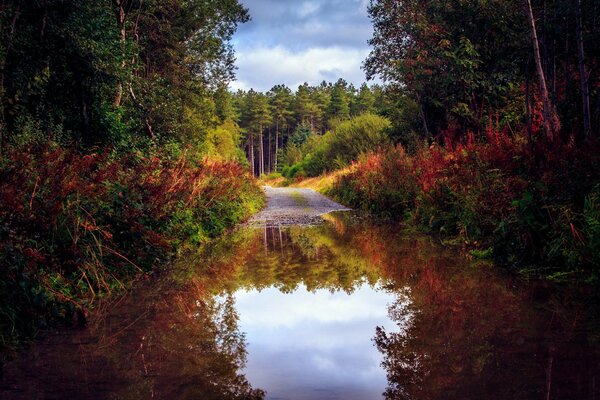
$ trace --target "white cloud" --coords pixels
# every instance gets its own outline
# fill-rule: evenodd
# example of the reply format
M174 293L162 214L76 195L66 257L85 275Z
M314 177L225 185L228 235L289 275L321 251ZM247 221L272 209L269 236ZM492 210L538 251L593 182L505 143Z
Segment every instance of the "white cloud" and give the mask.
M237 64L239 68L236 81L231 83L231 88L235 90L240 89L247 90L251 88L261 91L266 91L276 84L285 84L295 90L300 84L307 82L312 85L319 84L322 80L333 81L342 78L357 86L366 79L360 67L368 52L367 48L362 49L339 47L317 47L299 51L292 51L282 46L258 46L247 48L237 49Z
M246 89L252 88L262 91L268 90L276 84L285 84L294 89L301 83L318 84L323 80L332 81L342 78L356 86L360 85L366 78L360 66L368 54L367 40L372 36L373 29L368 17L367 8L370 0L242 0L243 4L248 7L252 18L250 22L241 25L233 40L237 58L237 76L239 80L230 86L234 89Z
M305 18L306 17L316 13L320 8L320 5L317 3L312 1L308 1L302 3L299 9L299 14L301 18Z

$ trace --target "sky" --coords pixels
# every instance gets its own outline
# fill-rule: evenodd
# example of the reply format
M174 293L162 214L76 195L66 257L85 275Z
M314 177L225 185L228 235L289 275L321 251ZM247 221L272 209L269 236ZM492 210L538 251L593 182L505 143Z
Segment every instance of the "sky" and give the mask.
M237 61L236 80L229 85L233 89L267 91L277 84L284 84L295 90L300 84L307 82L313 86L323 81L334 82L342 78L358 87L365 79L365 75L360 66L370 51L367 42L372 36L372 27L367 12L368 0L240 0L248 8L252 20L239 26L233 40Z

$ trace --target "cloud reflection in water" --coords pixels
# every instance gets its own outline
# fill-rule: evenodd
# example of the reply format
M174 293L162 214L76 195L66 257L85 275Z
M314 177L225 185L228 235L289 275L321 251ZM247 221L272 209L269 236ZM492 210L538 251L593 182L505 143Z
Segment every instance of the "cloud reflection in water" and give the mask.
M321 289L310 292L303 285L291 293L284 293L273 287L262 290L241 290L235 293L236 307L240 316L239 329L246 334L248 358L245 374L254 387L259 387L267 391L267 398L283 398L306 399L312 398L351 399L380 398L387 384L385 371L380 365L382 358L372 341L377 326L382 326L388 331L397 331L398 327L387 315L388 306L396 299L394 295L381 289L362 284L351 293Z

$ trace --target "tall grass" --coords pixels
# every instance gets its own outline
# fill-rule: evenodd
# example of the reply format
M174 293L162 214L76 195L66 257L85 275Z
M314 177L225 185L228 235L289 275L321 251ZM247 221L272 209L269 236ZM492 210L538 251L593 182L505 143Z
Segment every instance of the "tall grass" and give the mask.
M84 322L86 310L100 298L129 286L135 278L154 270L185 245L200 245L248 216L262 206L263 196L254 179L236 162L193 161L184 156L172 158L158 152L151 156L129 154L117 156L109 152L83 154L60 147L31 147L26 149L7 148L0 162L0 348L9 349L16 343L35 334L36 330L57 322L71 324Z

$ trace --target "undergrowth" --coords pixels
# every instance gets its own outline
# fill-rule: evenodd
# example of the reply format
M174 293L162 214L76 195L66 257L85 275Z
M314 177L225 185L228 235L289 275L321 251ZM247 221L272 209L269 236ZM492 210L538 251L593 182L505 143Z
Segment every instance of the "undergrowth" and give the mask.
M39 329L59 323L70 325L84 323L87 310L101 298L128 287L137 278L155 270L184 246L201 245L246 218L263 205L263 195L255 181L244 168L234 162L195 161L183 155L176 158L157 152L150 156L112 153L108 151L84 154L57 146L32 146L26 149L7 148L0 159L0 350L5 359L16 345L33 337Z
M452 238L474 257L493 257L501 264L532 274L558 280L588 281L597 284L600 278L600 160L597 145L591 143L585 151L572 145L554 145L551 150L538 143L533 148L525 138L491 132L483 144L472 140L461 145L429 146L409 154L400 146L364 156L348 172L337 177L328 193L341 202L383 217L401 218L425 229Z

